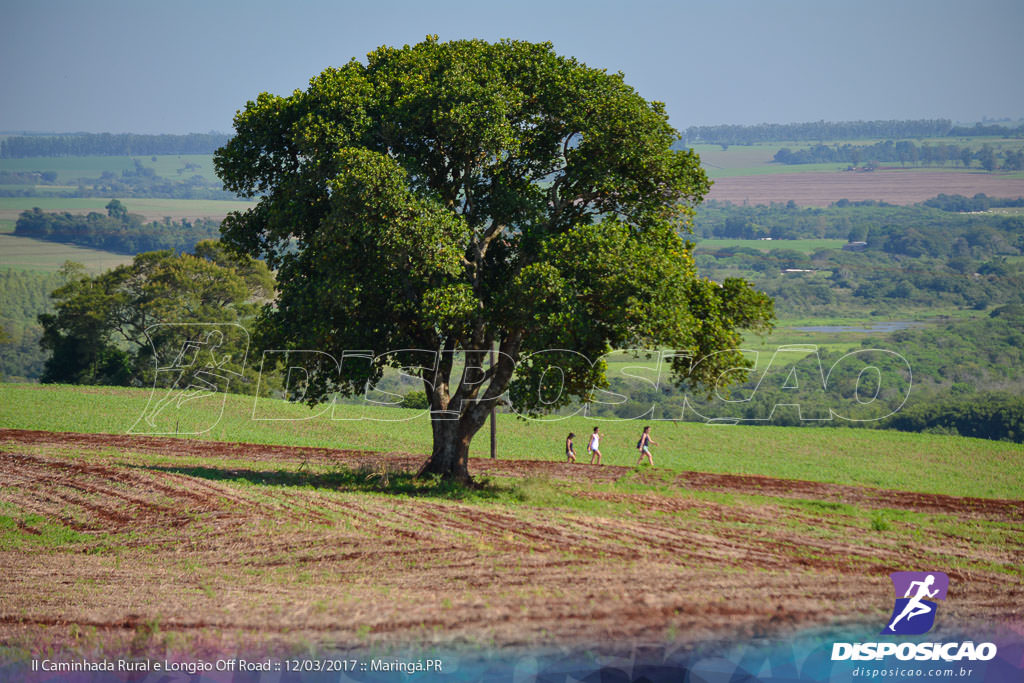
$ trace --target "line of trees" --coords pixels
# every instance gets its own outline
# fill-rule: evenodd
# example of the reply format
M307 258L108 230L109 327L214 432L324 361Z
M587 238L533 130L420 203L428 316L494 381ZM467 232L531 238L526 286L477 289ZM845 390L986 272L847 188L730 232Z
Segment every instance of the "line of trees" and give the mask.
M698 254L698 265L712 278L741 275L748 276L776 302L777 309L786 316L867 316L876 312L918 311L940 306L981 309L996 305L1024 302L1024 273L1014 264L1002 257L981 261L967 257L909 260L894 256L827 250L812 255L781 249L765 253L743 248L731 248Z
M885 421L884 427L904 431L949 434L1024 443L1024 398L1010 394L995 392L986 392L980 394L940 399L909 407Z
M928 166L944 166L947 162L959 163L966 168L976 160L982 168L990 172L998 169L1016 171L1024 169L1024 150L1007 149L998 152L991 145L984 145L976 151L967 146L944 144L932 145L925 142L919 146L908 140L888 140L870 145L830 145L819 144L805 149L793 150L784 147L773 155L773 162L789 165L817 163L849 163L855 166L865 163L895 163Z
M78 156L123 156L146 155L211 154L228 141L229 136L222 133L195 133L183 135L152 135L99 133L101 134L78 133L58 135L9 136L0 142L0 158L55 157Z
M780 124L691 126L685 130L683 138L686 145L698 144L748 145L760 142L787 141L818 141L884 138L975 137L979 136L1024 137L1024 125L1014 127L979 123L972 127L954 126L949 119L922 119L831 122L826 121ZM229 134L211 132L180 135L163 134L159 135L132 134L90 133L9 136L0 142L0 158L161 155L184 154L211 154L228 142Z
M1005 126L997 124L989 124L977 123L972 127L962 126L953 127L948 134L949 137L1019 137L1024 136L1024 124L1016 126Z
M178 252L191 251L198 242L219 237L219 221L205 218L173 220L167 217L160 221L144 222L144 216L129 213L126 206L115 198L106 205L107 213L91 212L85 215L66 212L45 212L37 207L21 213L16 223L14 235L105 250L117 253L133 255L148 251L170 249Z
M824 121L781 124L692 126L686 129L684 139L687 144L749 145L754 143L780 141L814 141L886 138L912 138L943 137L949 135L953 129L950 119L922 119L918 120L891 120L828 122Z
M36 171L0 171L0 185L9 184L25 185L52 184L56 182L58 175L56 171L49 170L40 172Z
M983 193L979 193L970 198L959 194L949 195L943 193L921 203L925 206L949 212L957 212L961 213L986 211L992 208L1009 207L1024 207L1024 197L1019 197L1015 199L990 197Z

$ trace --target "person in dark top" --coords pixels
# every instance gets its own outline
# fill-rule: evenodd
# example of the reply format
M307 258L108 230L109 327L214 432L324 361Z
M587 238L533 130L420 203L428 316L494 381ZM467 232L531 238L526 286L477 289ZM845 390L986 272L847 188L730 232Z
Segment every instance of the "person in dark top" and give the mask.
M644 429L637 446L640 454L640 457L637 464L639 466L646 456L652 467L654 466L652 453L649 448L650 445L657 445L650 436L650 427L646 426Z

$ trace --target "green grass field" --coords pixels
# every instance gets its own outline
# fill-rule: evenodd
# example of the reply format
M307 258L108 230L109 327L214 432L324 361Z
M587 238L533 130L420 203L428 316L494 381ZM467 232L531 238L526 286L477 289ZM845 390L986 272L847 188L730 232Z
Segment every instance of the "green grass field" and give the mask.
M131 261L131 256L29 238L19 237L9 234L0 234L0 269L7 268L48 272L56 272L67 260L83 264L91 273L98 273Z
M120 201L128 208L129 212L145 215L149 220L156 220L168 215L174 218L222 217L231 211L244 210L256 204L252 202L205 200L139 198L121 198ZM105 207L111 198L17 197L0 197L0 220L15 221L21 212L37 207L45 211L68 211L74 213L86 213L90 211L105 213Z
M967 438L864 429L715 426L690 423L652 422L656 465L667 470L757 475L962 496L1024 499L1024 449L1020 445ZM212 440L427 454L430 449L430 432L427 415L422 411L360 406L338 406L332 420L330 407L310 408L280 401L232 395L220 395L194 402L161 422L172 435L175 427L182 432L213 426L198 438ZM145 411L151 393L148 389L4 384L0 386L0 427L93 433L125 433ZM602 427L605 464L634 466L636 457L635 445L643 424L636 421L598 421L582 417L544 421L525 421L507 413L498 416L498 450L500 459L563 460L563 441L570 430L577 434L578 456L585 460L586 437L595 425ZM473 441L472 456L488 456L486 429ZM253 420L254 408L259 417L276 419Z
M695 239L696 251L708 251L732 247L741 247L755 249L760 251L783 250L790 250L808 254L824 249L841 249L848 241L841 239L804 239L782 240L761 240L715 238L717 239Z
M831 172L844 170L850 164L815 164L787 165L772 162L773 155L782 147L798 148L798 146L772 143L747 146L731 146L725 151L718 145L695 145L694 149L698 154L710 179L742 176L785 173L821 172L826 171Z
M36 157L12 159L0 159L0 171L22 172L29 171L39 172L54 171L58 173L57 182L63 184L76 185L80 178L99 178L104 171L120 176L123 170L134 171L136 159L146 167L154 169L157 175L170 179L186 179L195 175L200 175L208 181L217 182L212 155L205 155L161 155L155 157L155 162L151 156L86 156L64 157ZM199 168L185 168L190 164Z
M759 352L756 369L762 369L770 360L773 354L780 346L803 345L812 345L818 348L821 353L825 351L845 353L858 348L866 337L884 337L885 333L877 332L867 333L842 329L828 332L796 329L800 327L827 327L869 329L878 320L871 320L844 318L819 318L821 319L798 320L784 319L779 321L771 334L764 336L753 334L746 334L741 348Z

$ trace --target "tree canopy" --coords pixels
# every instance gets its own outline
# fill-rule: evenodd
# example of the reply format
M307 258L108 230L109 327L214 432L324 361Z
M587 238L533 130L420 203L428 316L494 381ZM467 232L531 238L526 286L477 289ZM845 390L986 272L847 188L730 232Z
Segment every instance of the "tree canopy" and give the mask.
M199 242L194 255L160 251L138 254L131 263L95 276L87 276L79 265L68 262L62 270L65 283L53 292L54 312L38 316L43 329L40 345L53 353L46 363L41 381L82 384L153 385L157 367L171 365L174 358L216 324L240 324L252 320L261 302L272 296L274 281L264 263L226 252L216 241ZM245 347L236 339L223 336L220 351L231 360L223 369L236 378L245 377ZM257 384L253 382L222 383L219 389L251 394Z
M414 46L378 48L364 63L355 60L314 77L306 90L284 97L262 93L235 116L235 135L214 157L226 189L260 200L254 209L230 214L221 225L225 243L278 269L280 296L264 313L260 325L263 348L313 349L342 359L346 350L374 349L372 362L342 362L337 371L312 378L305 397L311 402L330 400L333 392L362 392L390 364L422 378L431 407L434 449L424 471L468 480L468 444L493 405L508 391L522 413L539 413L588 396L604 383L601 356L613 349L670 347L690 355L676 359L675 376L680 382L711 383L726 369L747 366L736 349L740 328L764 329L772 317L771 301L738 279L717 283L696 276L690 245L681 236L710 184L695 153L671 149L678 137L661 103L645 101L622 77L556 54L549 43L468 40L443 43L432 37ZM558 364L562 381L552 386L547 369ZM485 359L495 346L501 352L493 367ZM395 349L418 349L417 354L384 354Z

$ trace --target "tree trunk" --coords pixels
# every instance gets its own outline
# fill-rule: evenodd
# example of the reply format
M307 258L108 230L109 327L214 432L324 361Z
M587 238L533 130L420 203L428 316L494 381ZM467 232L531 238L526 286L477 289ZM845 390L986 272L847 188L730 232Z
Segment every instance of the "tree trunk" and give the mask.
M438 474L447 480L453 480L465 484L472 484L472 479L468 471L468 456L471 439L476 430L469 432L465 428L465 416L457 420L450 419L444 420L432 418L433 444L432 454L420 471L418 476L424 474Z
M460 385L454 396L448 395L448 379L451 368L450 364L441 368L441 372L433 377L431 382L425 381L425 388L430 399L433 440L432 454L421 468L417 476L424 474L438 474L447 480L454 480L470 486L473 482L468 470L468 458L470 443L475 434L481 429L491 411L508 385L515 368L515 361L522 338L522 332L517 330L509 334L499 347L499 358L497 364L492 366L493 373L482 396L478 398L482 386L476 383ZM474 367L482 373L483 350L477 348ZM485 344L490 347L492 342L488 339ZM471 361L467 358L467 367Z

